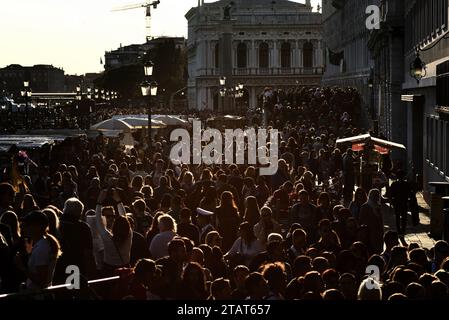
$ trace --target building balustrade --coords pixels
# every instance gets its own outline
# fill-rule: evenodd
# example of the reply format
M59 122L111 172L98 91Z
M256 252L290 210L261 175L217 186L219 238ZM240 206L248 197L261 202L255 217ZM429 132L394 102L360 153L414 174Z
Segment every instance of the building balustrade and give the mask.
M233 76L266 76L289 75L321 75L325 72L323 67L312 67L308 68L304 67L293 67L291 68L233 68ZM198 76L221 76L220 70L216 68L204 68L198 70Z

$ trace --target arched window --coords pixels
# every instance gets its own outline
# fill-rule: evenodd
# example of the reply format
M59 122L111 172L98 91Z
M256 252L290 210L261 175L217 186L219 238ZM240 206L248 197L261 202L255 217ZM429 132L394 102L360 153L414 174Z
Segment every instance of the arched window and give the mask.
M220 51L219 43L216 43L215 48L214 56L215 60L215 68L219 68L220 66L220 55L219 51Z
M291 66L291 47L290 43L286 42L284 42L281 47L281 67L284 68L290 68Z
M240 68L246 68L247 66L247 47L245 43L242 42L238 44L237 51L237 67Z
M306 42L303 47L303 67L308 68L312 68L313 66L313 54L314 48L312 43L310 42Z
M264 42L259 45L259 68L269 68L269 45L265 42Z

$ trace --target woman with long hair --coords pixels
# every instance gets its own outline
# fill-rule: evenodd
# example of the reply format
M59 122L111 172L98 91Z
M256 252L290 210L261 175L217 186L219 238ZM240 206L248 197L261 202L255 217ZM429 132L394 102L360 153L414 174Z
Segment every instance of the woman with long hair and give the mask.
M146 234L146 239L148 246L149 247L153 238L159 233L158 218L163 215L165 214L165 213L161 211L157 211L154 216L150 227Z
M187 194L190 194L193 190L195 182L194 176L193 176L192 172L188 171L186 171L183 176L181 182L181 188L185 190Z
M25 194L23 198L22 202L20 206L20 217L24 217L25 216L32 211L39 210L39 207L36 202L32 194Z
M17 255L15 261L16 267L25 274L27 278L26 283L27 288L39 290L51 286L54 272L57 260L61 253L58 240L47 232L49 224L48 217L41 211L37 210L29 213L22 219L21 230L22 236L25 237L25 251L28 258L27 264L24 263L25 256Z
M12 243L16 243L19 240L20 236L19 223L17 215L12 211L6 211L1 215L0 216L0 223L8 226L11 234L11 239ZM8 240L10 239L5 239Z
M268 186L264 176L260 176L257 178L256 191L256 196L258 203L259 207L263 206L269 197L270 195L270 189Z
M49 207L46 208L42 210L42 211L47 217L49 221L48 233L52 235L57 238L60 236L59 229L59 218L56 211L53 209Z
M105 274L110 274L117 268L129 266L132 240L132 235L133 235L129 221L126 217L126 212L122 202L118 193L115 189L112 193L112 198L117 204L119 216L116 216L112 226L112 231L109 231L104 224L102 217L102 206L107 197L107 190L102 190L98 198L95 212L96 216L97 227L104 244L104 270Z
M237 235L238 227L240 223L240 218L238 210L234 200L233 194L228 191L224 191L221 195L221 199L220 206L216 208L215 212L217 220L217 228L219 232L223 238L223 245L222 247L224 251L229 250L236 239Z
M245 199L245 209L244 216L243 220L249 223L252 227L259 222L260 218L260 212L258 203L256 197L250 196Z

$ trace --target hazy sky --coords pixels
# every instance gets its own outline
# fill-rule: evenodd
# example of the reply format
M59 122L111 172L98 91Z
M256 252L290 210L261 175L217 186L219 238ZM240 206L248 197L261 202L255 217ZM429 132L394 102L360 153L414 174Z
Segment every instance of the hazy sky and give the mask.
M88 72L98 72L104 70L99 59L104 56L104 51L116 49L121 44L143 43L145 39L145 8L116 12L111 12L112 8L123 5L142 3L146 0L1 0L0 37L0 67L15 63L23 65L48 64L63 68L68 74L82 74ZM198 0L161 0L161 4L153 11L152 32L153 36L166 35L187 36L187 22L183 15L192 7L197 5ZM312 6L316 6L322 0L312 0ZM305 0L293 0L304 4ZM206 0L205 2L216 2Z

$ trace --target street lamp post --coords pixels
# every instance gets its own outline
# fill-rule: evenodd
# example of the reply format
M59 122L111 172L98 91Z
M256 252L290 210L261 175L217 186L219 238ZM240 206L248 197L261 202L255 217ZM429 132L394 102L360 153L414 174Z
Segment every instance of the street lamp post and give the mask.
M155 81L149 82L151 77L152 77L154 68L154 64L151 60L143 61L143 64L145 79L141 84L141 88L142 96L149 97L148 109L147 114L148 112L148 146L150 153L152 149L152 140L151 133L152 129L151 120L151 112L152 114L151 105L152 101L151 97L157 95L157 84Z
M141 89L143 97L149 97L148 112L148 145L150 152L152 149L152 139L151 135L152 131L151 116L152 112L151 107L152 101L152 97L157 95L158 84L154 81L151 82L145 81L141 84Z
M21 91L22 98L23 96L25 100L25 129L28 129L28 121L29 123L28 115L29 109L29 98L31 97L32 93L31 89L29 87L29 81L25 80L27 81L24 81L24 90Z
M81 101L82 99L82 87L80 84L76 86L76 100L77 100Z
M220 94L222 105L222 111L224 115L225 113L225 105L226 87L225 89L226 81L226 76L225 78L224 76L219 79L220 89Z

